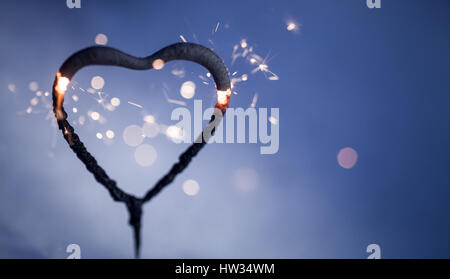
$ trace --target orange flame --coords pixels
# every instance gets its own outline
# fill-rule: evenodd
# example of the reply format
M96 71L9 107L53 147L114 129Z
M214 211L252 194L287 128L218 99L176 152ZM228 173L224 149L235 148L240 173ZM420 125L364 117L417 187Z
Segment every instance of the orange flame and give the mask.
M61 73L58 72L57 75L57 82L55 88L58 94L64 94L67 90L68 84L69 86L70 81L67 77L63 77L62 78Z
M55 90L57 93L57 101L56 116L58 120L62 120L64 118L64 114L62 110L62 104L64 99L64 95L70 82L70 81L67 77L63 77L59 71L56 76L57 76L57 82L56 80Z

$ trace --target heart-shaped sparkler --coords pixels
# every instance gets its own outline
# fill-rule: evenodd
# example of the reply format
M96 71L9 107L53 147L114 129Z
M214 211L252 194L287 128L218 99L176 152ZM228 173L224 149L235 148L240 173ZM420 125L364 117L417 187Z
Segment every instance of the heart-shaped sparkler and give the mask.
M165 187L171 183L179 173L183 171L206 143L210 135L214 133L214 127L207 126L197 140L183 153L179 157L179 161L173 165L169 172L163 177L142 197L136 197L121 190L99 165L94 157L89 153L77 134L67 120L67 114L63 108L64 96L71 79L79 69L91 65L105 65L118 66L138 70L157 68L164 63L174 60L186 60L198 63L206 68L213 77L217 88L218 100L216 107L223 115L228 107L231 89L228 71L222 60L211 50L201 45L190 43L177 43L166 47L145 58L137 58L113 48L100 46L86 48L74 54L67 59L60 68L56 76L53 87L53 108L59 127L70 147L99 183L106 187L112 197L116 201L125 203L130 215L129 223L134 230L135 248L135 256L139 257L140 245L140 234L142 210L143 204L149 201ZM214 121L217 114L213 114L210 124Z

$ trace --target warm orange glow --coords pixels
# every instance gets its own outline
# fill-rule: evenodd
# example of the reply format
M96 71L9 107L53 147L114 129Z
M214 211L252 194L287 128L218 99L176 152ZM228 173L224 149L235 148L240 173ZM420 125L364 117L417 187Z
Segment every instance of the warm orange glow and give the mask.
M62 104L64 99L64 95L70 82L70 80L66 77L62 77L61 73L57 72L57 80L55 88L55 90L57 93L57 99L56 116L58 120L60 120L64 119L64 114L62 110Z
M154 69L159 70L163 68L164 66L164 61L161 59L157 59L153 61L152 65Z
M218 104L223 105L227 105L229 101L229 97L231 94L231 90L229 89L226 91L222 91L218 90L217 92L218 100Z
M57 75L57 82L55 88L58 94L64 94L67 90L68 84L69 86L70 81L67 77L63 77L62 78L61 73L58 72Z

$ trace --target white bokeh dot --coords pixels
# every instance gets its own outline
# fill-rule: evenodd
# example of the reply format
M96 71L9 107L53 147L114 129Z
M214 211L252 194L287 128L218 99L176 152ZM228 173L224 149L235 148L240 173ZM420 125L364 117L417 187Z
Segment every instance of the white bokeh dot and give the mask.
M182 97L186 99L190 99L194 97L195 93L196 86L194 82L190 81L187 81L183 83L180 89L180 93Z
M354 149L350 147L347 147L340 150L337 156L337 159L338 163L342 168L349 169L353 168L357 162L358 158L358 154Z
M142 128L143 134L147 137L151 138L156 137L159 133L159 125L155 123L151 123L145 122Z
M142 144L136 148L134 156L136 161L140 166L145 167L153 165L157 158L157 154L156 150L152 145L146 144Z
M187 179L189 180L184 181L183 186L182 184L183 191L186 195L190 196L194 196L197 195L200 189L199 184L198 182L192 179Z
M98 76L94 76L91 80L91 84L92 88L97 89L95 90L99 90L103 88L105 83L104 79L102 77Z
M126 127L123 133L123 139L126 144L130 146L135 147L141 144L144 139L144 137L143 132L141 127L137 125L131 125L127 127Z
M108 41L108 39L106 35L101 33L100 33L96 35L95 39L95 43L98 45L106 45Z

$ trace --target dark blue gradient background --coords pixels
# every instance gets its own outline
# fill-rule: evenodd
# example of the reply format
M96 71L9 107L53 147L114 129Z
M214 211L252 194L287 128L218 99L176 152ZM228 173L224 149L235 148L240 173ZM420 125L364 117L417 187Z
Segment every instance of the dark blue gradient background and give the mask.
M244 37L261 56L270 55L269 68L280 76L280 81L268 81L261 72L250 76L248 82L239 84L238 95L232 95L232 106L248 108L256 91L259 95L257 107L280 107L280 149L276 155L259 155L259 144L215 144L207 147L175 182L144 208L142 256L150 258L365 258L367 244L380 244L382 258L450 258L450 138L450 78L449 59L450 1L382 0L382 9L367 9L365 0L243 1L82 1L82 9L68 9L64 1L8 1L0 2L0 258L66 258L65 247L71 243L80 244L83 258L128 258L133 256L131 231L124 205L115 203L75 157L59 133L45 117L47 113L23 114L34 94L28 90L29 81L38 81L41 90L50 90L57 69L70 54L92 44L96 33L106 33L109 45L138 56L146 56L164 46L180 40L179 34L210 47L209 38L215 42L214 49L232 70L249 73L251 67L241 61L231 67L231 49ZM77 74L76 81L87 89L93 74L106 78L105 93L122 98L122 104L114 113L104 112L99 105L85 95L77 106L85 113L90 108L108 117L105 125L90 122L76 129L86 145L107 171L126 191L141 194L158 180L187 146L172 143L162 136L148 141L158 150L158 159L152 167L142 168L135 163L132 148L124 144L120 134L129 124L142 124L142 111L127 104L127 100L135 101L164 123L170 123L170 112L177 106L166 102L163 92L163 83L167 84L170 96L179 99L179 87L187 78L197 83L196 99L203 99L205 108L214 102L214 85L203 86L198 78L206 70L189 62L174 62L159 71L135 72L118 68L90 67ZM258 186L250 193L240 193L232 185L232 174L239 168L253 168L258 174ZM357 165L349 170L340 167L335 159L339 150L349 145L359 154ZM201 186L198 196L188 198L181 189L182 181L192 178ZM107 146L95 137L96 131L114 129L117 138ZM302 24L299 34L286 31L285 21L291 18ZM183 67L188 74L183 80L169 73L175 66ZM15 94L7 90L10 82L18 86ZM211 34L218 21L221 25L217 33Z

